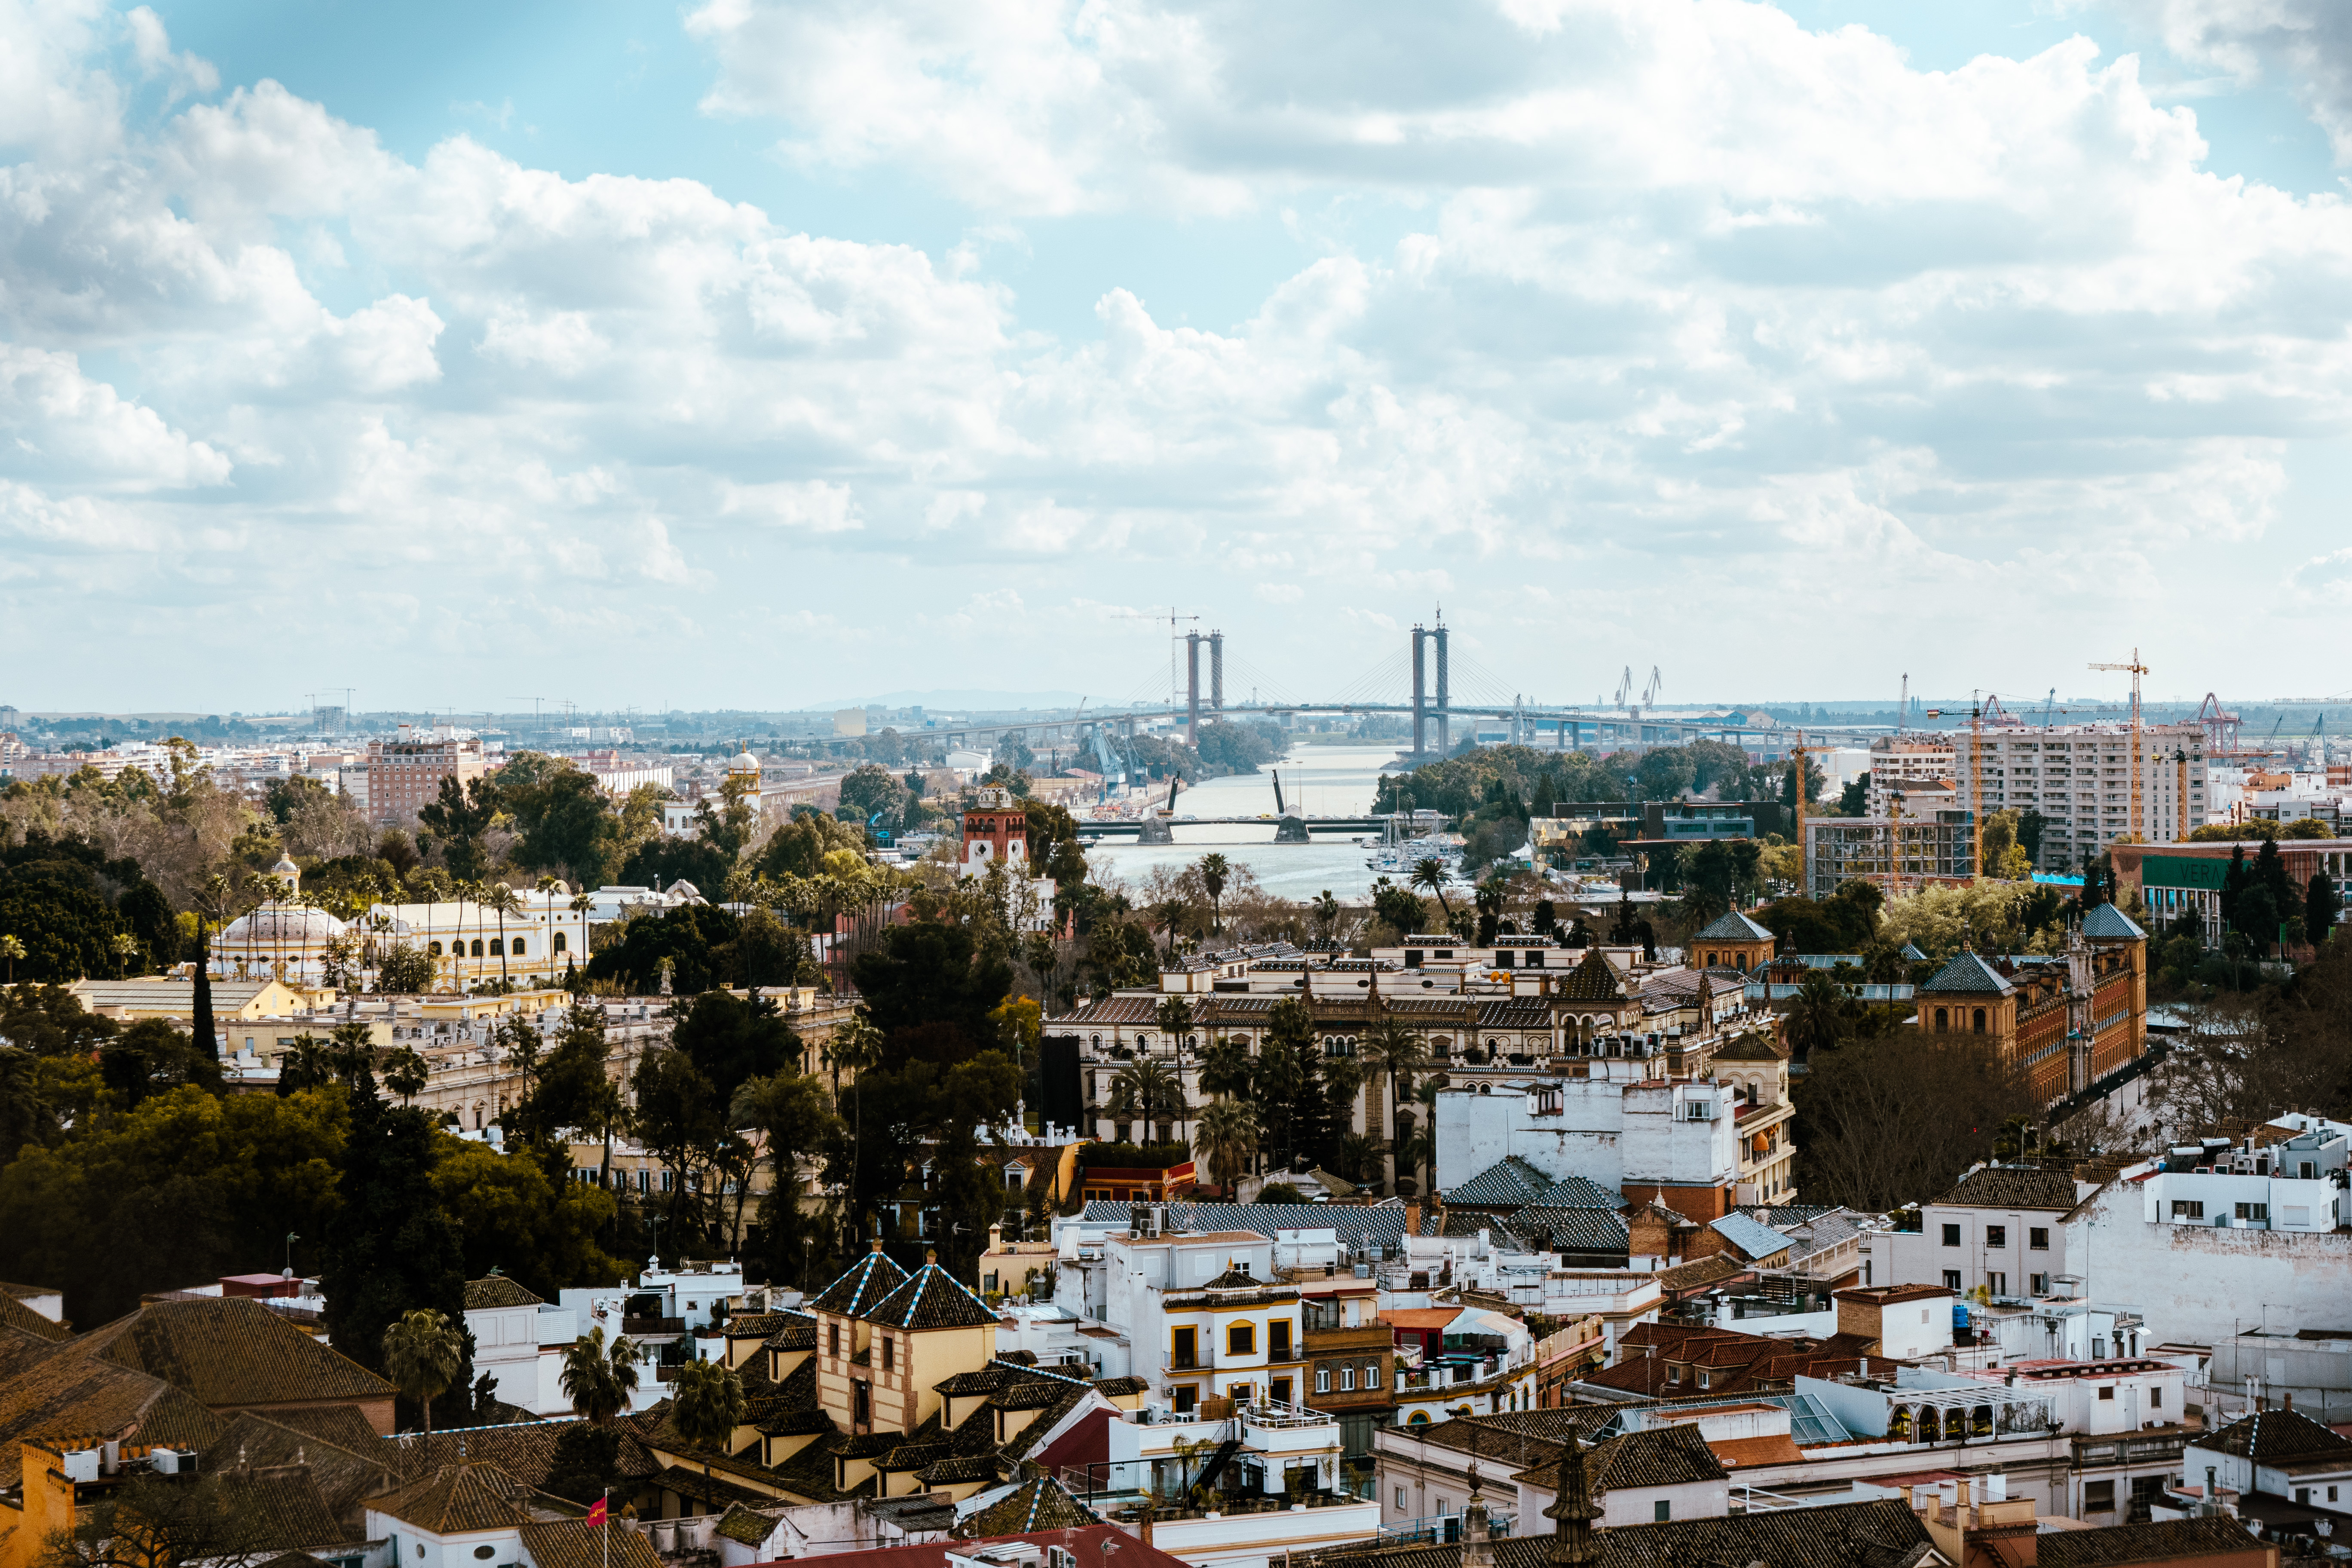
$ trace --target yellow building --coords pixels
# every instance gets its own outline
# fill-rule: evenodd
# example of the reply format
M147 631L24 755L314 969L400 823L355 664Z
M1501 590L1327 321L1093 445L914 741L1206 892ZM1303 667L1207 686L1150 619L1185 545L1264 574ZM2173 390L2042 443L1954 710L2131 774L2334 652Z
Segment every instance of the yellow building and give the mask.
M909 1433L939 1413L943 1398L934 1385L964 1373L977 1373L994 1358L998 1321L993 1309L931 1261L910 1277L881 1251L878 1240L870 1255L807 1305L816 1320L817 1402L838 1426L854 1436L880 1432Z

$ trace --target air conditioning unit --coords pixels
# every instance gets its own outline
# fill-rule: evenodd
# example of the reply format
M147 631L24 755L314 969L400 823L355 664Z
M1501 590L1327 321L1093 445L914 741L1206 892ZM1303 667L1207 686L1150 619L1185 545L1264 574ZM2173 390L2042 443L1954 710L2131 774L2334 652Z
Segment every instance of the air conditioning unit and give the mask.
M68 1480L79 1483L94 1483L99 1479L100 1466L100 1455L97 1449L79 1449L63 1454L63 1472Z
M191 1474L194 1472L196 1457L194 1451L178 1451L165 1447L156 1447L150 1452L151 1468L157 1474L174 1475Z

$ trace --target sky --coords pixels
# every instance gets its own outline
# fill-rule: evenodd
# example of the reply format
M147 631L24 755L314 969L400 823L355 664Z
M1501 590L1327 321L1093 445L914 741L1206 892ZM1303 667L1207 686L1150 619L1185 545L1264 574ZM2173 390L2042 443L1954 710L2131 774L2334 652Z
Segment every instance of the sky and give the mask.
M283 711L349 689L359 709L782 708L886 692L1076 690L1105 705L1165 695L1170 627L1225 633L1229 697L1398 699L1409 626L1444 616L1462 691L1584 703L1657 670L1661 700L1841 700L1915 692L2123 692L2136 648L2152 697L2326 696L2351 689L2352 9L2331 0L1183 0L194 1L0 0L0 701L28 710Z

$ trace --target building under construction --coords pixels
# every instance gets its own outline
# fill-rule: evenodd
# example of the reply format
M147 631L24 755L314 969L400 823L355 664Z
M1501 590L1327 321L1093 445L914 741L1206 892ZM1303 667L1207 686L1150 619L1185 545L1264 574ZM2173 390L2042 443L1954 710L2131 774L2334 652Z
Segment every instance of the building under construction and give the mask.
M1960 811L2037 811L2043 820L2038 869L2070 869L2120 838L2151 844L2180 842L2210 819L2211 789L2206 728L2194 721L2135 727L2124 721L2061 726L1990 725L1953 732L1954 782Z

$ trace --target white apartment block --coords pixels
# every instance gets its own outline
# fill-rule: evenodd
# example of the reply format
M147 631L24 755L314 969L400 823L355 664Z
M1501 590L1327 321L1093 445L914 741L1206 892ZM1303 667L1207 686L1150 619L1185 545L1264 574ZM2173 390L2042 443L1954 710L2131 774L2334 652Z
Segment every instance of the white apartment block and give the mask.
M1874 817L1887 817L1893 794L1916 794L1915 786L1953 779L1956 752L1948 739L1939 736L1910 734L1874 739L1870 748L1867 815ZM1906 815L1916 816L1922 809L1906 802Z
M1963 810L2038 812L2045 821L2038 865L2044 869L2066 869L2129 833L2157 844L2180 841L2212 818L2205 729L2195 722L2143 726L2138 732L2137 767L2131 728L2121 723L1987 728L1979 738L1965 731L1955 732L1953 766L1958 806Z

